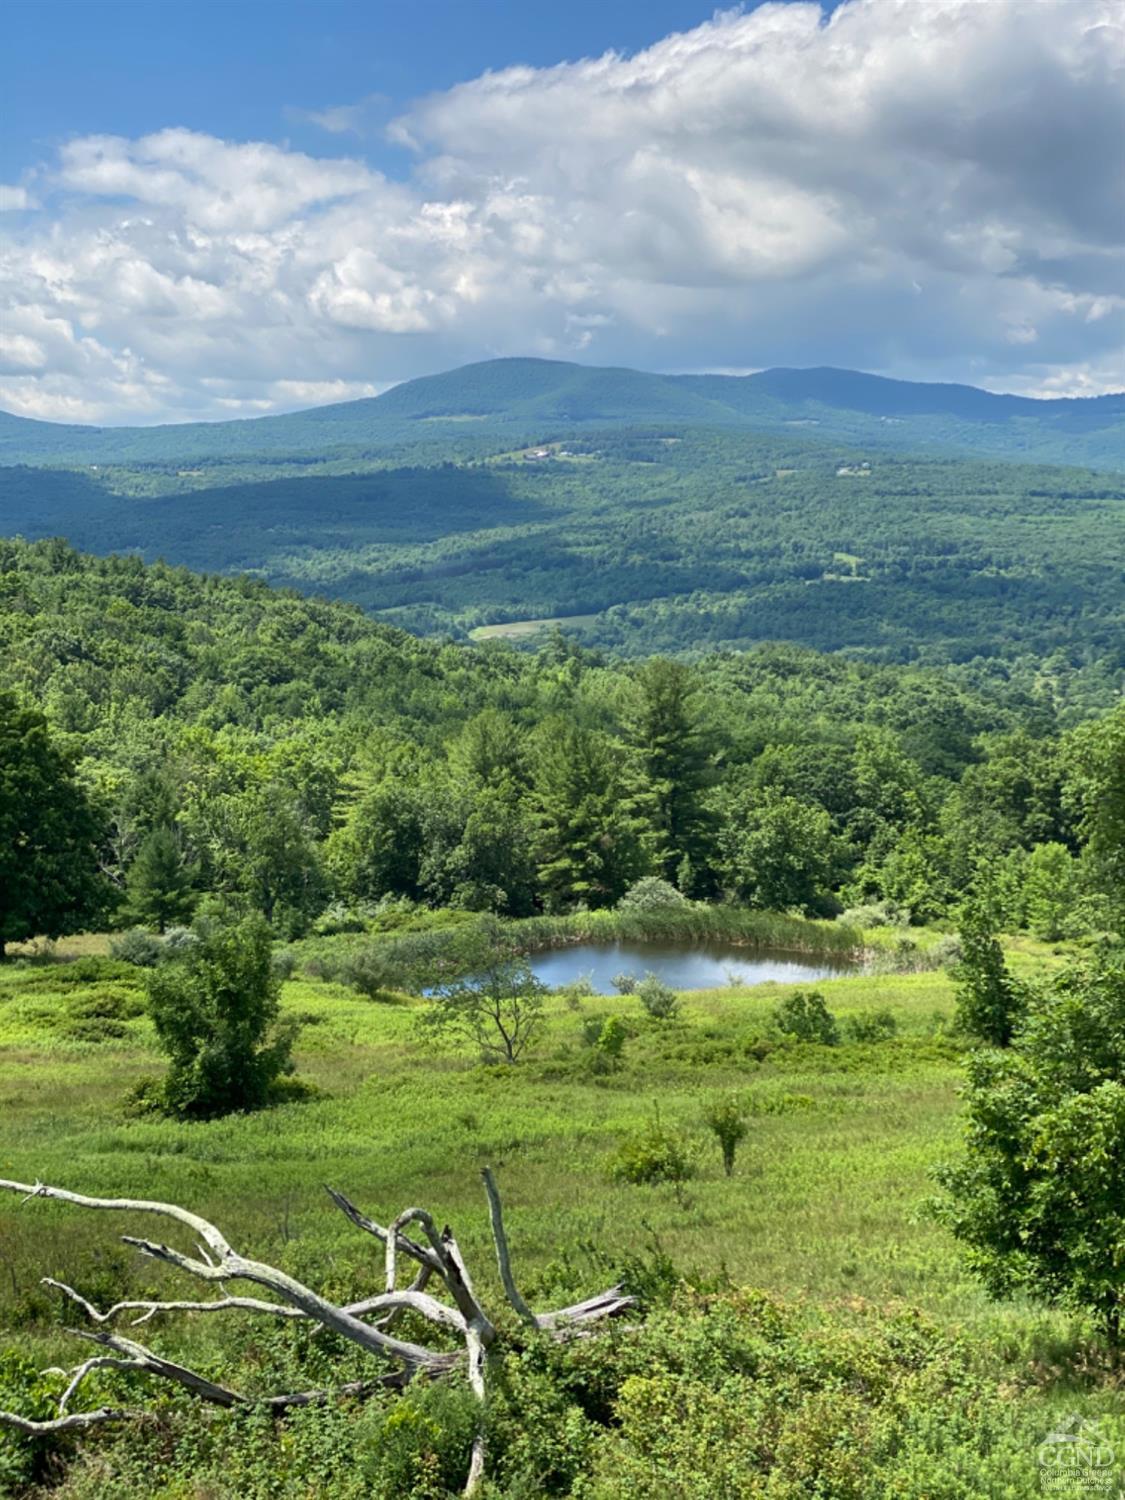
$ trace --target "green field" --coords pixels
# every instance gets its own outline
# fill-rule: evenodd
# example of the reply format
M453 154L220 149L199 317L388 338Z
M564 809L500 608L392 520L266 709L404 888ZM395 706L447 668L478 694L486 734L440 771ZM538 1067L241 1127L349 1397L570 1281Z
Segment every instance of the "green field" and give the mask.
M594 614L585 614L516 621L478 627L470 632L471 639L479 641L494 639L526 639L557 628L563 629L568 628L577 629L591 625L598 617Z
M322 1184L337 1186L382 1223L416 1201L453 1226L480 1291L500 1305L478 1169L490 1163L505 1195L509 1234L524 1290L550 1304L601 1289L619 1267L658 1248L691 1283L753 1286L793 1304L802 1326L830 1318L858 1337L874 1315L883 1334L906 1305L929 1317L943 1338L972 1332L973 1403L997 1400L1010 1415L1013 1450L969 1463L962 1487L917 1490L916 1495L1022 1497L1035 1476L1033 1446L1062 1415L1120 1416L1120 1389L1077 1322L1029 1305L991 1306L965 1270L948 1235L924 1212L933 1164L958 1149L958 1096L963 1053L948 1031L954 993L946 973L860 974L819 986L839 1018L875 1007L893 1011L899 1031L890 1041L827 1048L784 1042L759 1061L752 1052L786 986L687 993L677 1021L649 1021L631 997L553 997L535 1055L514 1069L482 1068L464 1049L436 1049L414 1031L418 1000L376 1005L338 986L299 978L285 984L284 1007L303 1020L298 1071L317 1093L259 1114L191 1124L127 1115L126 1091L161 1068L135 970L86 986L61 983L66 966L40 962L8 967L0 981L0 1172L9 1179L50 1181L94 1194L162 1197L191 1207L218 1224L241 1252L278 1264L343 1298L368 1294L381 1279L381 1257L329 1205ZM37 1365L74 1364L79 1357L55 1295L38 1286L43 1275L67 1281L103 1305L119 1297L199 1294L119 1245L119 1232L151 1233L151 1224L7 1197L0 1201L0 1324ZM255 1436L270 1465L268 1478L206 1458L207 1446L245 1438L235 1419L162 1397L167 1434L149 1453L150 1488L140 1483L125 1435L89 1437L52 1493L75 1496L383 1495L309 1480L308 1425ZM250 1390L285 1361L276 1329L264 1334L235 1317L148 1325L137 1337ZM696 1172L680 1185L632 1186L612 1181L608 1165L620 1143L654 1119L686 1140ZM729 1180L701 1118L708 1101L735 1092L751 1107L751 1128ZM632 1030L621 1071L597 1078L586 1069L580 1030L588 1016L621 1014ZM1023 939L1011 957L1029 975L1058 962L1045 947ZM603 1478L588 1495L661 1494ZM807 1491L831 1497L878 1493L841 1487ZM354 1375L352 1355L339 1354L341 1379Z

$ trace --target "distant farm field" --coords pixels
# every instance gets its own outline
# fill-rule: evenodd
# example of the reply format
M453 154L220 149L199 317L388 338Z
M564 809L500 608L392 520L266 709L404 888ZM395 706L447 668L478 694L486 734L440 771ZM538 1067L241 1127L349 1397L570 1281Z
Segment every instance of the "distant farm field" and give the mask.
M557 616L540 619L531 619L477 627L470 632L471 639L478 641L492 639L525 639L555 628L578 628L590 625L598 618L597 614L577 614L566 616Z

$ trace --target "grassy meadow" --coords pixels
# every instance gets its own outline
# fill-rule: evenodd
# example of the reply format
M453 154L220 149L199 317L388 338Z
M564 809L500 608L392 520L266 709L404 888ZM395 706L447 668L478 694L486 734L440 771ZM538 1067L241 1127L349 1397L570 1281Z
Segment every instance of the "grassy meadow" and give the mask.
M817 985L838 1018L884 1008L898 1021L893 1039L828 1048L792 1042L763 1047L773 1008L791 987L774 984L684 994L677 1020L651 1021L633 996L552 996L535 1054L514 1068L481 1067L463 1047L436 1048L415 1032L417 1001L374 1003L332 983L299 978L285 983L283 1007L302 1021L297 1069L313 1093L254 1115L188 1124L128 1113L127 1092L162 1066L143 1007L141 972L120 966L91 983L72 982L83 966L38 961L0 969L0 1177L51 1182L92 1194L159 1197L187 1205L218 1224L240 1252L281 1265L342 1298L379 1289L382 1256L331 1207L322 1184L335 1185L382 1223L415 1202L452 1225L479 1288L501 1301L478 1170L489 1163L499 1177L517 1272L526 1294L546 1305L598 1290L634 1260L667 1257L690 1282L757 1287L805 1310L861 1318L870 1304L915 1307L944 1329L971 1331L990 1381L1013 1392L1045 1434L1058 1412L1120 1413L1121 1388L1074 1321L1029 1305L990 1305L961 1264L950 1236L924 1213L932 1164L957 1150L962 1051L949 1032L954 987L944 971L854 974ZM42 1365L75 1363L82 1355L63 1331L76 1316L38 1284L43 1275L65 1280L101 1304L133 1295L197 1296L184 1279L140 1259L118 1236L154 1232L140 1216L103 1215L0 1196L0 1341ZM253 1388L257 1326L216 1318L165 1321L150 1341L220 1375L238 1365L243 1388ZM654 1120L685 1137L695 1172L681 1184L634 1186L611 1178L613 1152ZM702 1119L708 1102L733 1093L745 1100L753 1117L730 1179ZM586 1067L583 1021L615 1013L632 1031L620 1071L597 1077ZM98 1435L60 1488L67 1495L98 1494L88 1456L113 1439ZM1012 947L1012 965L1029 975L1061 960L1028 939ZM166 1487L149 1493L220 1497L236 1491ZM141 1493L105 1483L103 1494Z

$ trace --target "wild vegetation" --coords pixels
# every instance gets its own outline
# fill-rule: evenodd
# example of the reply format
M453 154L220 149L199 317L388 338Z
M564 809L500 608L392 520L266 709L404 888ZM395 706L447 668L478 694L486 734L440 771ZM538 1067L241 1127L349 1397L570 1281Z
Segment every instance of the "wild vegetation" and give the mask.
M470 451L438 441L410 454L326 463L319 453L287 467L219 464L180 476L182 465L106 470L0 469L4 531L39 538L60 534L94 551L127 551L217 572L249 571L270 581L356 602L380 619L422 633L459 635L497 622L580 616L566 629L584 643L633 654L691 651L787 640L824 650L852 649L881 660L1015 658L1060 651L1120 668L1122 546L1125 494L1120 476L1010 462L876 454L807 440L687 427L674 436L661 429L596 431L549 445L549 458L532 460L507 437L474 439Z
M0 543L0 867L9 877L0 986L0 1158L5 1182L164 1203L205 1223L205 1257L179 1241L143 1258L122 1252L105 1217L35 1196L0 1200L6 1276L0 1279L0 1485L23 1497L266 1496L528 1496L996 1497L1033 1493L1047 1435L1085 1420L1103 1444L1122 1444L1120 1324L1125 1140L1120 858L1125 842L1125 731L1112 663L881 665L784 646L681 660L617 661L554 636L535 652L419 640L339 605L131 558L95 559L50 541ZM817 983L678 994L657 976L621 975L617 995L543 990L527 956L576 938L708 937L865 957L861 970ZM409 1308L369 1302L403 1293L376 1245L323 1198L325 1180L376 1224L412 1202L457 1227L457 1261L473 1272L472 1315L451 1271ZM594 1337L560 1340L522 1316L504 1277L476 1178L495 1168L526 1306L576 1307L619 1283L630 1303ZM270 1274L258 1287L336 1311L318 1333L299 1318L243 1305L171 1318L151 1304L200 1300L176 1271L221 1281L234 1243ZM442 1379L383 1382L348 1307L395 1318L394 1340L429 1351ZM99 1344L74 1390L76 1323ZM488 1360L465 1334L480 1311L496 1334ZM51 936L106 925L113 933L50 945ZM146 1210L124 1208L126 1233L144 1235ZM116 1415L60 1427L68 1412Z

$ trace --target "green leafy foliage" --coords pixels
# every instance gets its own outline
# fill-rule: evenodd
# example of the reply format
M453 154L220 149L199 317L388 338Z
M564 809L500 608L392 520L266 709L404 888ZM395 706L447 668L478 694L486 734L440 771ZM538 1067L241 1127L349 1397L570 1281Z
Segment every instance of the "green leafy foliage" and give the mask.
M636 1185L649 1185L667 1182L680 1183L692 1176L694 1167L687 1145L681 1136L663 1126L657 1117L646 1128L623 1141L616 1151L611 1164L612 1175L625 1182Z
M817 990L796 990L779 1004L774 1013L774 1022L780 1032L799 1041L835 1047L840 1041L838 1023L827 1007L823 995Z
M749 1129L749 1119L744 1105L736 1098L732 1096L712 1102L705 1111L704 1122L718 1142L721 1151L725 1175L730 1177L733 1173L738 1145L745 1139Z
M236 921L209 921L199 933L199 941L180 958L151 970L147 983L148 1005L159 1040L170 1061L162 1092L165 1108L179 1116L208 1118L265 1105L276 1082L293 1069L291 1055L296 1029L291 1022L279 1020L278 996L281 985L271 963L271 933L263 918L255 914Z
M99 869L97 855L106 829L74 774L74 756L63 752L51 735L43 713L22 706L13 694L0 692L0 960L8 943L42 935L55 938L93 924L111 905L111 893Z
M960 1028L970 1036L995 1047L1008 1047L1022 1018L1027 1000L1025 989L1008 971L1001 946L996 938L993 919L986 905L974 900L963 909L959 929L961 956L956 971L958 982L956 1019Z
M1125 956L1119 946L1105 948L1087 964L1069 968L1033 998L1025 1025L1006 1052L981 1051L969 1063L967 1152L963 1161L946 1166L940 1175L946 1194L940 1212L967 1250L969 1262L993 1295L1008 1296L1022 1292L1090 1311L1110 1341L1119 1341L1125 1309L1125 1223L1121 1212L1125 1197Z
M635 986L634 991L646 1014L654 1020L663 1021L674 1019L679 1009L679 1001L675 990L654 974L647 972Z
M472 978L442 984L435 989L428 1007L418 1020L423 1032L471 1040L485 1062L518 1063L534 1040L542 1024L543 1002L548 989L535 977L526 961L507 952L481 951Z
M717 891L764 912L798 910L825 918L852 904L875 922L946 919L983 861L994 874L1000 920L1068 938L1115 925L1114 729L1095 715L1116 689L1112 664L1075 668L1057 660L997 672L981 661L950 668L882 666L775 645L683 662L613 663L557 637L531 655L493 644L468 649L416 640L345 607L272 591L250 580L205 579L133 558L85 559L61 542L0 543L0 686L42 703L47 734L94 823L81 838L84 855L51 866L67 883L85 866L93 892L125 891L123 920L175 925L210 895L261 911L280 940L349 929L383 936L424 910L529 920L610 911L627 923L657 922L645 935L720 935L708 906ZM79 891L68 889L65 924L77 921ZM76 811L67 838L84 826Z

